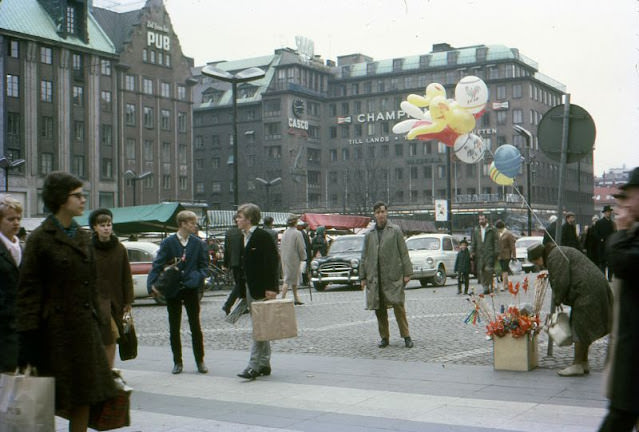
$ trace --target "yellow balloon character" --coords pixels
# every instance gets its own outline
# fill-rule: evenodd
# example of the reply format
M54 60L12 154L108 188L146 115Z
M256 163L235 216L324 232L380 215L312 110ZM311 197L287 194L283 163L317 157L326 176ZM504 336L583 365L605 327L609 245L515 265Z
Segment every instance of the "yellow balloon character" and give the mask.
M425 107L430 105L430 103L434 97L441 96L445 97L446 95L445 89L442 84L436 83L430 83L426 88L425 92L425 96L413 94L408 95L407 101L419 107Z
M446 128L447 124L445 117L445 115L449 110L449 104L444 96L439 95L432 98L429 105L429 112L433 122L430 124L419 126L413 129L407 134L406 139L411 140L416 138L417 136L431 134L440 132Z

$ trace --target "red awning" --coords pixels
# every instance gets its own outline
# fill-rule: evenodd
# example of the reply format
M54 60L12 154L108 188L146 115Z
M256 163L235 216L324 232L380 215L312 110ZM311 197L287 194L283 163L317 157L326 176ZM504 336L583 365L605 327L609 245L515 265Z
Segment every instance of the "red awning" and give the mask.
M305 221L311 230L315 230L319 226L323 226L329 229L346 229L365 228L369 225L371 218L363 216L332 214L326 214L304 213L301 218L301 220Z

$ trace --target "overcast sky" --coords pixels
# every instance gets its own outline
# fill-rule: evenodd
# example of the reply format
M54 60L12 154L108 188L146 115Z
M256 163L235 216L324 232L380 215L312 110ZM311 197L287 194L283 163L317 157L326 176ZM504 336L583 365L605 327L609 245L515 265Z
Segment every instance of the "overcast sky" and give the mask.
M455 47L483 44L501 44L514 48L538 63L540 72L564 84L572 102L586 109L593 117L597 130L595 146L595 173L599 175L608 168L639 166L639 0L537 0L533 2L513 0L323 0L318 1L290 0L164 0L184 54L194 58L197 66L216 60L233 60L272 54L275 48L295 47L295 36L304 36L314 41L315 53L326 59L353 53L363 53L377 60L424 54L430 52L434 43L446 42ZM140 7L145 3L140 0L95 0L96 5Z

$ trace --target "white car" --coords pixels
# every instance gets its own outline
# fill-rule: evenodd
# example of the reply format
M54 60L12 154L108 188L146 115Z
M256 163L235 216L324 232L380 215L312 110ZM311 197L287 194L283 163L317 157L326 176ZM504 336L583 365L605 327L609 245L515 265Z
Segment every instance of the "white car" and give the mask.
M522 263L522 268L526 274L535 270L535 265L527 260L527 248L532 245L537 244L541 244L543 240L543 236L526 236L520 238L516 240L515 244L516 250L516 259Z
M134 298L141 298L149 296L147 289L147 277L160 245L151 242L137 241L123 241L122 243L127 250L133 278Z
M454 266L458 249L458 240L447 234L421 234L407 238L406 243L413 268L413 275L410 279L419 280L422 287L426 287L429 282L436 286L442 286L446 284L447 276L455 276Z

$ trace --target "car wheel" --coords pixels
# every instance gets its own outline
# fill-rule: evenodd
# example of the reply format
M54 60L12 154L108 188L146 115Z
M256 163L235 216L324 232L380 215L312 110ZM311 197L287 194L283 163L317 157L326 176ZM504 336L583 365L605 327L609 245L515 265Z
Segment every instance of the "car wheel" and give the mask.
M444 267L440 265L437 270L436 275L431 278L430 282L435 286L444 286L446 282L447 277L446 274Z
M419 280L421 287L427 287L429 280L430 279L424 278L420 279Z
M321 292L322 290L323 292L328 284L329 283L321 282L314 282L313 285L316 290Z

